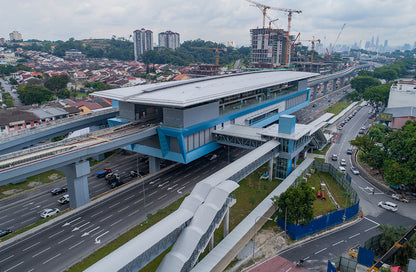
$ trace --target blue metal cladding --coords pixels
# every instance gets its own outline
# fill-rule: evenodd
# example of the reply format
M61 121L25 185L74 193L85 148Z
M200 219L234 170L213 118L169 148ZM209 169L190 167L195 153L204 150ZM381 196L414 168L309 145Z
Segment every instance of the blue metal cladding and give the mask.
M308 100L279 113L269 116L262 120L252 125L255 127L263 127L272 123L278 120L280 115L292 113L308 105L311 91L311 89L309 88L303 91L296 92L249 107L224 115L214 119L191 126L186 128L180 129L168 127L158 127L158 136L161 149L153 148L136 144L128 149L141 153L182 163L188 163L201 157L221 147L222 146L214 141L197 148L191 151L186 152L185 137L210 128L222 123L226 122L253 112L294 97L307 93ZM180 150L180 153L170 151L170 137L176 138L178 142ZM118 125L125 123L126 120L120 118L111 122L110 126Z
M363 247L360 247L359 249L357 261L360 264L370 267L373 265L374 258L375 256L375 252L370 250Z
M327 272L337 272L337 271L336 267L332 264L330 260L328 260Z
M355 205L351 206L346 209L336 211L325 215L317 219L312 220L308 225L304 226L300 225L296 225L289 223L286 224L287 233L292 239L297 240L307 236L311 235L320 231L339 224L351 219L357 215L359 207L359 201ZM285 221L278 219L278 224L283 230L285 227ZM345 220L343 219L345 214Z

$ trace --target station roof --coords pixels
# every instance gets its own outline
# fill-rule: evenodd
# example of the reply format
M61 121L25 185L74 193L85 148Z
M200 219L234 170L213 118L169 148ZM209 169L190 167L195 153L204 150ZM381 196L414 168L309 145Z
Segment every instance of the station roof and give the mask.
M155 105L160 106L177 107L181 108L204 103L237 94L281 84L307 79L319 75L314 73L286 71L263 71L259 72L251 72L228 75L185 80L177 82L167 82L123 88L94 92L95 96L126 102L137 104Z

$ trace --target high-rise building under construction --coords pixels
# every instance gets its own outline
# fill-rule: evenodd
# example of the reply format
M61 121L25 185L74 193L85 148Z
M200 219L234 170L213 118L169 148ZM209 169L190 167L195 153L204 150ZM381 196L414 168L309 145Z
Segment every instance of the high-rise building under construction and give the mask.
M145 51L154 49L153 48L153 32L150 30L146 30L143 28L139 30L135 30L133 33L134 51L135 60L137 61L140 55L142 55Z
M286 50L287 32L282 29L260 28L250 30L251 42L251 59L250 64L255 67L270 68L278 67L285 65L286 61Z

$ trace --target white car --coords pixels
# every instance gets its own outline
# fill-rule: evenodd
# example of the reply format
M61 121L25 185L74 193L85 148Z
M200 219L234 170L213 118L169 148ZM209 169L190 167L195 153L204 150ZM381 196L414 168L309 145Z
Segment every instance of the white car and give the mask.
M392 194L392 198L397 200L400 201L408 203L409 202L406 198L401 195L397 194Z
M355 167L351 167L350 169L353 174L358 175L360 174L359 170Z
M61 211L57 208L53 209L44 209L40 215L42 218L46 218L51 216L60 212Z
M342 166L346 166L346 160L345 159L341 159L340 162L341 167Z
M341 173L345 173L346 171L345 167L341 166L340 165L338 169Z
M58 203L63 204L61 205L68 203L69 203L69 194L65 194L65 195L61 197L58 199Z
M378 204L378 206L383 208L387 210L389 210L395 212L398 210L398 206L396 204L386 201L387 202L383 201L380 201Z

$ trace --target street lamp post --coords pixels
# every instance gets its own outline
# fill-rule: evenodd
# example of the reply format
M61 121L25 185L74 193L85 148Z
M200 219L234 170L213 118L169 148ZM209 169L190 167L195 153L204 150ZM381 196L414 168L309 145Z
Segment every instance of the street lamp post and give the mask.
M257 233L256 229L256 225L257 221L261 218L264 218L268 220L273 221L273 219L272 218L268 218L263 216L257 216L255 220L254 227L253 245L253 254L252 258L254 263L255 261L255 245L256 231Z

